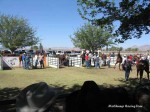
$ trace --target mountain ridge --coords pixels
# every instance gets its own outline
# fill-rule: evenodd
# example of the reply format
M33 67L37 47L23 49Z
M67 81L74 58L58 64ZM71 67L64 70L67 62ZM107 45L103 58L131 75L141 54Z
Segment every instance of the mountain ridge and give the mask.
M141 46L138 45L134 45L129 48L138 48L140 52L141 51L146 51L150 50L150 45L139 45Z

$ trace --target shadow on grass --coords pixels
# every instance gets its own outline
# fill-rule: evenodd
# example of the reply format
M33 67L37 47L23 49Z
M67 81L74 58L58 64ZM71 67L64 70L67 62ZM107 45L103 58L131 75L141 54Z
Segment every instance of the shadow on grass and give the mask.
M13 99L14 98L20 93L21 89L17 88L2 88L4 89L0 89L0 100Z
M17 88L18 87L14 88L0 88L0 100L12 98L16 96L21 90L21 88ZM123 84L117 86L124 87L133 88L138 85L140 85L139 80L140 79L134 78L130 78L128 79L130 80L126 81L123 79L116 79L116 81L119 81ZM68 86L66 85L61 86L63 85L49 85L49 86L57 88L61 91L66 92L71 92L77 90L81 88L81 85L77 84L74 84L71 88L67 89L64 89ZM110 84L105 83L101 85L98 86L101 88L112 88L116 87ZM142 84L150 82L150 81L144 78L142 80ZM106 69L104 68L99 68L102 69Z
M0 89L0 100L4 100L11 99L15 98L21 91L21 88L17 88L18 87L14 88L4 88ZM131 90L137 86L140 85L139 80L140 79L134 78L130 78L128 79L130 80L126 81L123 79L116 79L116 80L121 82L123 84L119 85L117 86L119 87L125 87L127 90ZM77 90L81 89L81 86L83 85L75 84L70 88L66 89L67 87L67 85L62 85L64 86L60 85L50 85L48 86L53 87L55 88L62 93L70 93ZM102 89L109 88L115 88L116 86L109 84L105 83L101 85L97 85L100 86L98 87ZM143 79L142 82L143 82L142 84L150 82L149 80L145 79Z
M15 99L17 96L21 91L21 89L17 88L2 88L4 89L0 89L0 112L15 112L16 110L15 111L15 106L16 100Z
M125 79L118 79L118 82L119 80L122 84L119 86L127 88L129 90L131 90L138 86L148 84L146 83L150 83L150 80L144 78L142 79L142 83L140 83L140 80L136 78L129 78L128 82L127 80L126 82Z
M21 88L2 88L4 89L0 89L0 107L0 112L4 112L6 111L9 112L13 112L17 111L15 109L15 105L16 101L15 99L19 94L21 92ZM57 90L63 95L59 97L63 99L63 102L65 97L66 99L66 95L67 96L71 93L75 91L77 91L81 89L82 85L76 84L75 84L70 88L66 89L67 87L67 85L48 85L51 87L57 88L55 89ZM122 84L117 87L122 87L126 89L130 95L131 94L132 94L134 90L135 87L141 85L140 83L139 85L139 79L135 78L130 78L129 81L125 81L124 79L116 79L116 80L121 82ZM115 91L116 86L114 86L110 84L111 85L104 83L106 84L100 85L97 86L102 90L105 90L103 91L108 92L108 88L111 89L115 88L114 89ZM143 83L141 84L148 83L150 82L146 79L143 79L142 81ZM2 108L4 111L2 111L1 110ZM108 94L110 93L105 93Z

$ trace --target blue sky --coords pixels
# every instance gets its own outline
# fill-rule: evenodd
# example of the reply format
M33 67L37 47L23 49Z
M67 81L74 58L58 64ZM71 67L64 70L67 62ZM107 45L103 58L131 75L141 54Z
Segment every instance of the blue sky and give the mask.
M74 47L69 37L69 36L73 34L76 29L81 27L83 24L87 22L81 18L77 11L77 5L76 0L0 0L0 13L12 15L22 17L28 20L29 24L34 28L35 28L37 32L36 34L41 40L41 42L45 48L58 47ZM141 39L135 39L129 40L122 44L117 45L126 48L135 45L146 45L144 44L150 45L150 35L143 35Z

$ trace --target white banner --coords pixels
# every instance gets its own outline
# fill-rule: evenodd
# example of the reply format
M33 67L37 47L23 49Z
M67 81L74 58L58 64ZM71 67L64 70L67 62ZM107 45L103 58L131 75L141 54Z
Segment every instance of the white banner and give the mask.
M3 57L3 67L8 67L8 66L12 68L13 67L18 67L19 65L19 57Z

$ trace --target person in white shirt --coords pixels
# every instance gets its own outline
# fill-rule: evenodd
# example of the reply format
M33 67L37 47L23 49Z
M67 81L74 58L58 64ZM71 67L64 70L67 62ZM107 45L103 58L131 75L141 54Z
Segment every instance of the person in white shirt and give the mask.
M44 68L44 55L42 54L40 54L39 59L41 69L42 68Z

